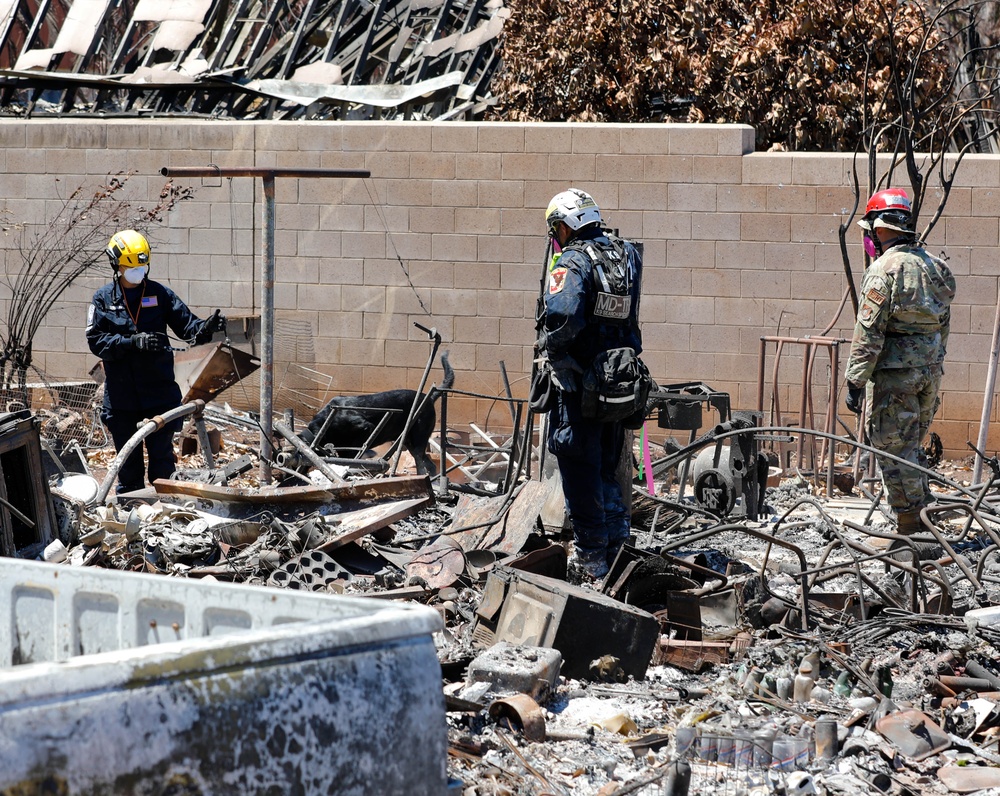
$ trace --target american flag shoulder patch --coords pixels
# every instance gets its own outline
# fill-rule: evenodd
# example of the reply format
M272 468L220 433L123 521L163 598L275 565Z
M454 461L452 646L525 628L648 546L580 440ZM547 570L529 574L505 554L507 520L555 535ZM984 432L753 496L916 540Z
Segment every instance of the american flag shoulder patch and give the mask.
M153 307L158 306L158 300L157 296L144 296L142 299L141 306L146 307Z

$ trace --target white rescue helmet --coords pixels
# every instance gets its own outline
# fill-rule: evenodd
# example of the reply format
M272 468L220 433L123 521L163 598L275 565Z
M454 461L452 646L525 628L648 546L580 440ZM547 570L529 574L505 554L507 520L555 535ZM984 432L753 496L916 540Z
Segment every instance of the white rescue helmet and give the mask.
M600 210L593 198L587 193L579 189L571 188L554 196L547 207L545 214L546 224L550 235L555 236L558 223L563 222L574 232L593 224L600 224L602 220Z

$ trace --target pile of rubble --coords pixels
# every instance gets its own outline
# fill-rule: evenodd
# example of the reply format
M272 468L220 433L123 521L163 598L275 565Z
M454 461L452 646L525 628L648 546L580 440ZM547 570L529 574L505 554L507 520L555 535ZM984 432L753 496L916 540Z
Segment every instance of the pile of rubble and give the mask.
M515 438L448 431L445 477L415 475L405 454L389 469L386 456L346 466L327 462L338 482L307 466L298 478L270 487L256 479L253 424L241 413L213 408L203 414L210 431L188 429L176 478L114 502L93 501L114 452L92 450L76 473L66 468L66 456L42 456L62 464L49 481L55 518L52 539L14 539L15 555L68 563L424 603L440 611L446 628L436 639L448 712L452 791L470 796L511 793L652 794L969 793L1000 786L1000 655L1000 522L995 505L1000 466L992 459L989 482L971 485L968 466L943 462L934 475L938 502L923 512L924 534L902 538L862 474L850 479L849 494L832 494L827 473L764 467L765 482L734 483L725 463L762 455L737 443L683 479L683 446L666 444L667 457L653 463L645 435L636 443L635 460L646 465L633 485L633 537L602 582L585 581L567 565L572 536L563 529L559 480L518 470ZM697 492L705 483L722 484L733 493L713 512ZM489 450L494 470L473 467L469 451ZM719 435L751 431L737 423L710 432ZM845 486L843 473L862 463L838 463L838 485ZM210 468L200 447L206 440L214 449ZM26 432L23 416L11 427Z
M453 674L452 771L470 794L520 792L518 782L534 781L532 792L614 794L969 793L1000 786L998 647L995 520L980 501L976 528L965 527L971 511L944 494L926 535L900 542L887 519L856 528L871 506L860 500L826 500L804 479L790 478L768 492L768 512L760 521L714 523L691 515L667 534L641 532L603 583L574 586L505 569L490 574L478 603L470 594L449 601L449 650L469 639L473 659ZM496 622L503 640L477 652L484 632ZM642 629L649 616L657 621L649 637ZM786 510L770 504L797 495ZM498 610L497 582L504 583Z

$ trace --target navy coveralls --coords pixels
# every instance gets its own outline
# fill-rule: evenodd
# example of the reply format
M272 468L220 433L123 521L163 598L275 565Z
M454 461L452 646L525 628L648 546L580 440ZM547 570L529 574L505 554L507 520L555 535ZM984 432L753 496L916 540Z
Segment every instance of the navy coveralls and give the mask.
M198 337L206 323L194 315L172 290L161 284L147 279L138 287L124 289L116 279L95 292L88 314L86 336L91 351L104 362L105 388L101 418L111 433L116 450L120 451L143 421L179 406L182 395L174 377L174 355L169 349L154 353L135 350L130 338L139 331L163 335L165 345L168 326L183 341ZM169 478L174 472L173 434L181 428L179 418L149 435L145 440L150 484L157 478ZM120 467L117 491L121 493L144 488L143 451L139 446Z
M567 393L557 389L557 407L550 413L548 445L558 461L567 510L572 522L577 555L591 561L606 559L609 566L630 535L630 519L616 475L617 465L624 441L624 429L620 422L603 423L582 417L581 406L582 393L578 382L578 391ZM621 347L632 347L638 355L642 349L638 318L641 283L641 258L635 246L626 241L627 256L633 268L631 315L627 322L617 323L598 320L593 313L597 292L591 258L574 245L587 240L608 244L608 239L598 227L583 229L566 247L557 261L550 267L545 298L544 348L551 363L570 355L585 371L600 352Z

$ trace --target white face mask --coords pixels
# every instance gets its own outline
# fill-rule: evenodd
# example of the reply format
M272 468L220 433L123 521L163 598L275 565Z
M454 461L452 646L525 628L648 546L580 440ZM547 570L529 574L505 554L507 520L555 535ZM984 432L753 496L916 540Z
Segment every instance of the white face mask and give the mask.
M148 270L148 266L139 266L124 270L121 274L126 281L132 284L140 284L146 275Z

